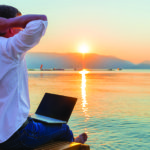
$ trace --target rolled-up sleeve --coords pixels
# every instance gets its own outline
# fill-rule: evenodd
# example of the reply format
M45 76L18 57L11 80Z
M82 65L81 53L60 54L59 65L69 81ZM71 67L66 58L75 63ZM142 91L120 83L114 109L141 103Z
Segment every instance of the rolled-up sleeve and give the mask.
M45 33L48 23L47 21L37 20L33 21L32 21L27 24L24 30L20 31L19 33L12 37L8 39L7 48L7 49L11 55L15 57L16 58L21 55L25 52L29 50L33 47L38 44L41 38Z

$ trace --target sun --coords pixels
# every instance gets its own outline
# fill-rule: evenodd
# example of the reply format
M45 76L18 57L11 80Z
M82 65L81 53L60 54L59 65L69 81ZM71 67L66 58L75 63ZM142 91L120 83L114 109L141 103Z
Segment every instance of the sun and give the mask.
M80 53L88 53L89 51L89 46L85 44L81 44L83 45L80 45L79 50Z

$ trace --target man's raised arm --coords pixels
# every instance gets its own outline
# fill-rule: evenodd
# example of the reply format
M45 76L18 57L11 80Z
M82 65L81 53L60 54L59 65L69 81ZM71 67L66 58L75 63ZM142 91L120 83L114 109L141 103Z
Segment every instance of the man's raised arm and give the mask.
M19 16L14 18L10 18L8 19L0 17L0 32L1 34L6 33L9 28L18 27L25 28L27 24L31 21L36 20L40 20L47 21L47 17L44 15L22 15L24 16Z

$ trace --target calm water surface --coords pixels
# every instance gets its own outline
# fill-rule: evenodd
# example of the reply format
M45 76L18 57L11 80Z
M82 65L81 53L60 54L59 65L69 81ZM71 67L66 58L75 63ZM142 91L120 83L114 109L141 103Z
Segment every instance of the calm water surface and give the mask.
M131 70L129 71L92 71L88 73L82 72L68 71L56 72L58 71L44 72L40 72L35 71L33 72L29 72L29 85L31 104L31 113L34 113L45 92L60 94L79 98L70 119L68 124L73 131L75 136L83 132L87 132L89 137L87 144L89 144L92 150L150 150L150 70L146 71L142 70L136 71Z

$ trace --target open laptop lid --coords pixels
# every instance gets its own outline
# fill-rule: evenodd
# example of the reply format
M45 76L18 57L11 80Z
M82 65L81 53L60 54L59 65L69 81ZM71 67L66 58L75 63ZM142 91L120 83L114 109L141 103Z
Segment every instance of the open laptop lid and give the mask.
M68 121L70 117L77 100L77 98L71 97L60 95L48 93L45 93L45 94L39 106L38 107L36 112L35 113L35 114L42 115L44 116L53 118L62 120L68 122Z

